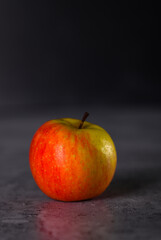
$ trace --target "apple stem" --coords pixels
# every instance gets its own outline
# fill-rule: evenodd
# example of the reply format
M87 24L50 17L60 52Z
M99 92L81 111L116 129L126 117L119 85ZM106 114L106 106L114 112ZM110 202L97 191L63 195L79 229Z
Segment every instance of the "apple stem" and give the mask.
M84 122L89 115L89 113L87 112L85 112L82 119L78 129L81 129L83 126Z

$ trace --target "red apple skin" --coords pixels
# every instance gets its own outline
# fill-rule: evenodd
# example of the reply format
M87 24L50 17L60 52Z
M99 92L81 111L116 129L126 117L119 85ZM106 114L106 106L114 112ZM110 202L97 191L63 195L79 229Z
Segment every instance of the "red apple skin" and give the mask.
M31 143L29 155L31 171L34 179L41 190L48 196L54 199L64 201L78 201L88 199L90 199L99 195L105 190L112 180L116 166L116 152L114 144L110 136L104 129L96 125L86 122L85 121L82 129L77 129L81 120L71 119L60 119L48 121L38 129L33 138Z

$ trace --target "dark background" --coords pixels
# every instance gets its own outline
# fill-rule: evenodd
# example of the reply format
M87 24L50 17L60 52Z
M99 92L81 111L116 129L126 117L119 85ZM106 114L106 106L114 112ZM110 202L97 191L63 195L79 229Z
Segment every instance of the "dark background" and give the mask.
M109 104L150 105L160 105L161 101L160 86L161 88L160 73L160 40L159 36L160 28L159 24L160 8L155 2L131 1L100 1L96 3L89 1L1 1L0 2L0 106L38 106L42 107L52 105L69 105L89 104L96 105Z

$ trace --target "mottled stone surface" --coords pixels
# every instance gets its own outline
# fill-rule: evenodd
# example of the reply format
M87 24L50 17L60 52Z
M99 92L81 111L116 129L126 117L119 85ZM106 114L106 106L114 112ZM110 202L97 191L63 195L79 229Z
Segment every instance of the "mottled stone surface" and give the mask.
M144 240L145 239L161 239L161 112L159 109L147 108L132 109L122 108L107 108L91 107L85 109L79 108L80 109L68 108L54 108L51 110L37 111L39 110L23 112L19 111L15 112L3 112L0 118L0 227L0 240L20 240L35 239L46 240L50 239L63 240L80 239L84 240L89 239L95 240L102 239L121 239L125 240L138 239ZM118 162L116 174L110 186L102 196L92 200L77 202L61 202L52 200L47 197L39 190L31 176L28 161L28 157L29 147L33 134L40 125L46 121L53 118L66 117L80 118L84 110L88 110L91 114L88 120L102 126L110 133L115 143L118 155Z

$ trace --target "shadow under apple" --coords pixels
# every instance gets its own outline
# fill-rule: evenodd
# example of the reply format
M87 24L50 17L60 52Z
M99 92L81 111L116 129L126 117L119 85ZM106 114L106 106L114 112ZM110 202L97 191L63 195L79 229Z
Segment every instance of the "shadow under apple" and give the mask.
M161 169L159 168L150 168L148 169L139 169L127 172L123 171L124 172L119 171L119 174L115 176L109 187L106 189L104 193L96 198L97 199L116 198L126 196L137 196L142 195L148 193L148 188L153 186L154 184L154 187L161 182L161 176L160 178Z

